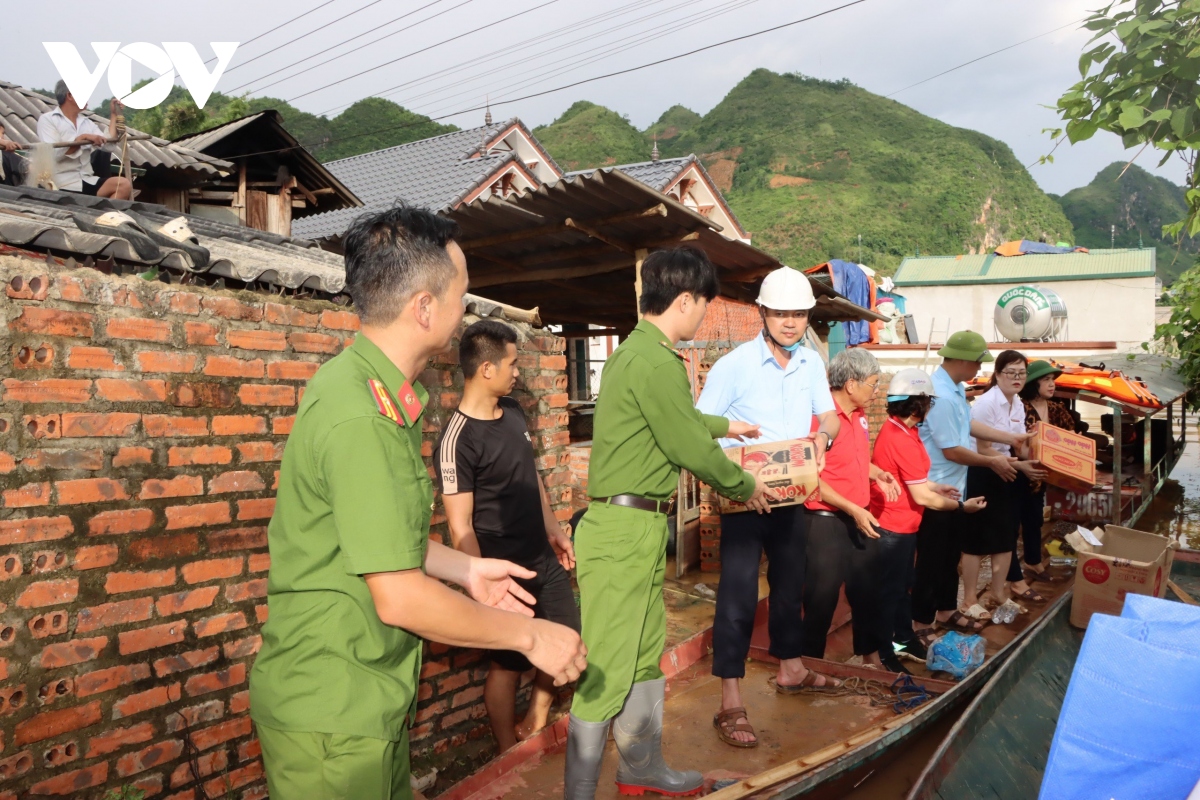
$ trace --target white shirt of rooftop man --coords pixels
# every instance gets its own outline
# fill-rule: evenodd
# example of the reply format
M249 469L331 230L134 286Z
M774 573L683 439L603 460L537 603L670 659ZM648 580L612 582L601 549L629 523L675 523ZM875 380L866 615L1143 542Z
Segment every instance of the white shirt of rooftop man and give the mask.
M73 148L60 147L54 148L54 171L53 180L59 190L82 192L85 183L94 186L100 179L94 172L91 162L91 156L97 146L93 141ZM41 142L56 143L79 141L84 136L106 138L101 128L80 110L74 124L67 117L60 106L39 117L37 128L38 137Z

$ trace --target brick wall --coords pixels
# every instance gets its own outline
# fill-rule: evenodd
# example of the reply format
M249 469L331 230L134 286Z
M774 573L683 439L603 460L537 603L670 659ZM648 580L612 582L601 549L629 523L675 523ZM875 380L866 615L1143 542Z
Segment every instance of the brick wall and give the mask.
M34 795L99 796L104 788L130 784L172 800L225 796L226 778L242 798L265 797L259 751L248 716L247 675L260 643L269 557L265 540L282 453L305 382L323 362L346 347L359 327L356 315L330 303L179 287L62 268L55 258L9 253L0 255L0 278L7 291L0 380L0 800ZM436 647L425 667L413 751L431 755L487 735L481 698L484 663L480 653ZM548 488L564 520L572 498L564 455L567 442L562 340L525 329L520 362L527 390L522 396ZM450 352L420 377L432 394L423 448L428 457L441 424L458 400L461 382ZM444 536L444 517L437 515L435 534Z

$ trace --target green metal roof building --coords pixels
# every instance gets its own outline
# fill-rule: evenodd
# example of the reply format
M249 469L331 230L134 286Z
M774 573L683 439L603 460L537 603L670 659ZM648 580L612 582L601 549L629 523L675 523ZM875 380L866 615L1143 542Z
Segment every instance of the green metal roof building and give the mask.
M1088 253L1075 253L1000 257L993 253L955 256L918 256L905 258L894 277L896 287L1000 283L1011 284L1149 277L1155 276L1156 252L1153 248L1094 250Z

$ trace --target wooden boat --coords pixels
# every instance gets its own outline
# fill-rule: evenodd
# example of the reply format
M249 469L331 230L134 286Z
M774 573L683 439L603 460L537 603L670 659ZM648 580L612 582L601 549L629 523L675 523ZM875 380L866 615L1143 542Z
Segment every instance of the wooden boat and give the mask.
M1047 605L1034 606L1013 625L990 626L983 632L989 656L982 667L959 683L935 679L920 666L911 665L916 682L925 686L932 699L914 709L898 713L889 705L874 705L862 694L781 696L766 682L775 673L774 660L765 651L765 630L756 630L742 696L761 743L756 749L736 749L719 742L711 723L720 700L720 681L711 675L710 639L702 640L694 662L682 665L679 653L669 652L663 664L671 663L665 718L664 751L669 762L681 767L701 768L712 790L711 800L750 798L840 797L856 783L893 759L900 758L915 739L963 708L1039 624L1040 616L1053 616L1069 600L1070 582L1049 584ZM543 733L541 742L524 742L439 796L438 800L548 800L561 798L566 719ZM826 660L805 660L810 667L829 675L874 682L873 689L885 689L897 675L842 663L852 653L848 626L831 634ZM596 800L617 800L614 779L617 756L610 742ZM765 627L765 608L759 610Z
M1038 622L975 698L947 734L909 794L907 800L968 800L985 797L989 800L1026 800L1037 798L1056 725L1071 674L1083 640L1083 632L1068 626L1069 604L1061 603ZM1200 551L1177 551L1171 580L1190 597L1200 600ZM1183 599L1169 587L1167 599Z

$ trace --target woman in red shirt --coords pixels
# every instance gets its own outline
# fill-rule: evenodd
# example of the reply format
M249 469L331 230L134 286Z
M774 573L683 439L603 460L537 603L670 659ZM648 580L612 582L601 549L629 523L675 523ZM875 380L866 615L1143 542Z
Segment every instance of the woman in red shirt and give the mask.
M977 512L987 505L982 497L962 501L956 488L929 481L930 460L917 429L936 400L931 378L920 369L905 369L893 376L888 389L888 417L876 439L872 459L875 467L896 476L902 488L898 498L890 499L884 492L872 489L870 511L878 521L878 579L881 613L881 638L901 645L899 653L925 661L927 647L936 634L933 628L915 628L911 615L910 593L914 582L916 536L925 508L947 511Z

